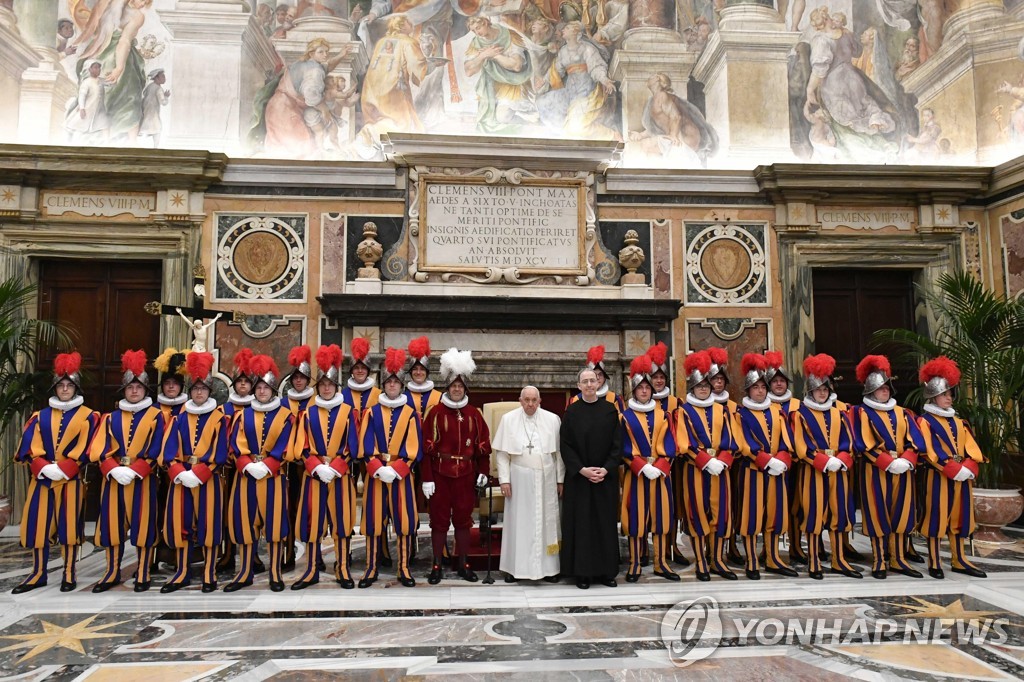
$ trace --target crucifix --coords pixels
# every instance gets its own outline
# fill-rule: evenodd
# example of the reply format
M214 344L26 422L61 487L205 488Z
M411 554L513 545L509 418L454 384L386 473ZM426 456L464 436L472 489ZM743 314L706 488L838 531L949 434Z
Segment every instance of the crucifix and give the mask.
M145 304L144 309L147 313L156 316L164 315L171 316L179 316L187 322L192 332L191 350L202 352L209 350L209 328L224 315L230 315L233 321L237 323L245 322L246 314L238 311L213 310L204 307L203 303L206 293L205 281L206 277L205 267L198 263L193 270L193 305L189 307L171 305L153 301Z

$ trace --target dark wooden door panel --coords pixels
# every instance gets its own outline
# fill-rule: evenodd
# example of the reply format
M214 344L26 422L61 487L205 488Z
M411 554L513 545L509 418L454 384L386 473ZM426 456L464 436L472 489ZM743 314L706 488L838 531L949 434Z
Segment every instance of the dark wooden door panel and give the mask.
M843 378L837 382L839 398L849 402L860 403L862 389L855 376L856 365L868 353L879 353L888 355L892 364L898 390L903 393L914 385L914 368L901 365L897 354L890 349L872 347L871 334L882 328L914 328L913 309L913 272L881 270L830 270L822 269L813 271L813 296L816 352L828 353L837 359L837 375Z

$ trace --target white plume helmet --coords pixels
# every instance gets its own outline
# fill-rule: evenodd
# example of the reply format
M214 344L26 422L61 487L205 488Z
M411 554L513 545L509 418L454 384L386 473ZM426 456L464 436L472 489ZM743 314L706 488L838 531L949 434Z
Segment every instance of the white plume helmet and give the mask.
M454 347L440 355L440 378L443 385L448 386L458 378L468 385L468 380L477 367L470 351L460 351Z

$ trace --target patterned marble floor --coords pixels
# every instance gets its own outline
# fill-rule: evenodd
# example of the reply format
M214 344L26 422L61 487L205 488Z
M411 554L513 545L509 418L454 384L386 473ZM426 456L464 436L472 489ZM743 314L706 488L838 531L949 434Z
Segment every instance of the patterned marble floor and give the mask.
M16 529L7 528L0 539L0 680L309 680L416 679L647 680L688 678L761 680L1024 679L1024 531L1015 546L978 550L977 561L990 578L972 579L946 571L946 580L912 579L892 574L884 581L827 575L824 581L763 575L762 580L696 582L691 568L681 570L681 584L646 575L637 583L579 591L574 585L537 582L470 584L451 578L431 587L422 579L429 567L423 561L416 563L417 587L404 589L388 572L370 589L345 591L329 580L301 592L271 593L264 573L252 587L233 594L203 595L196 586L174 594L134 593L129 584L96 596L89 591L102 570L102 554L86 546L76 592L60 593L59 561L53 561L49 586L24 595L9 594L27 571L27 553L16 544ZM671 625L680 602L716 601L721 640L705 659L679 661L678 624ZM134 556L125 557L124 575L134 570ZM353 560L361 566L365 554L357 545ZM157 587L170 571L153 577ZM862 537L855 538L857 548L867 550ZM324 547L329 566L334 556Z

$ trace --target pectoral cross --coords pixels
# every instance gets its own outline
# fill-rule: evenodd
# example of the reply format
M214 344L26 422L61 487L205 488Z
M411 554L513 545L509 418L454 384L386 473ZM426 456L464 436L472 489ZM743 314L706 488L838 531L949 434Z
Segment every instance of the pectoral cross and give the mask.
M532 455L532 451L534 446L533 447L532 442L529 442L526 448L528 452L528 454Z
M192 319L193 350L197 340L205 346L203 342L209 335L207 331L208 324L204 326L202 322L208 319L214 320L225 315L230 315L233 322L242 324L246 319L246 314L238 311L208 309L203 305L206 294L205 280L206 276L205 268L200 263L193 268L193 307L176 306L162 303L158 301L147 302L144 306L144 310L151 315L158 316L162 315L176 317L180 316ZM201 350L211 350L205 347Z

